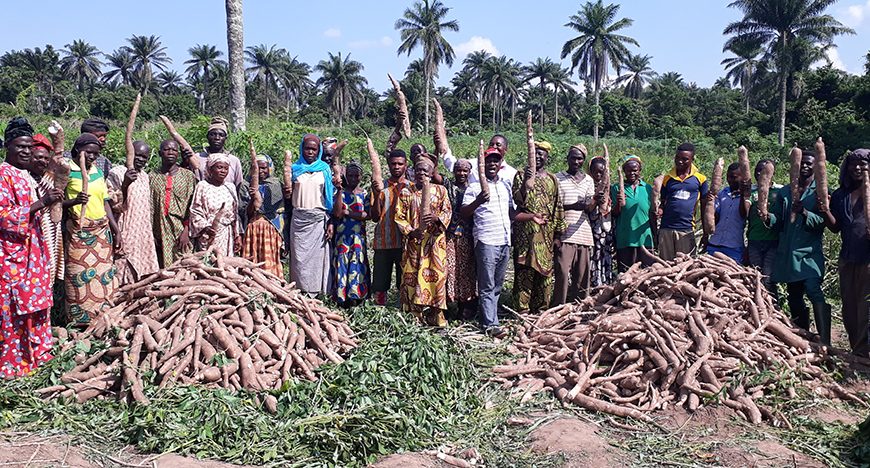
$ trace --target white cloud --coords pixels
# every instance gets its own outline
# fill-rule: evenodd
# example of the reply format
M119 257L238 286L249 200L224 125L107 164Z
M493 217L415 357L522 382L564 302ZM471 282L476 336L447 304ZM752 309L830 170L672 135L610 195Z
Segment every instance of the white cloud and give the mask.
M848 72L845 65L842 60L837 49L832 47L827 50L826 54L831 63L833 68Z
M500 53L493 43L492 40L486 37L478 36L472 36L469 40L454 47L457 58L462 58L473 52L482 50L493 55L500 55Z
M854 28L860 26L870 15L870 0L868 0L862 4L855 4L839 10L838 15L840 20L847 25Z
M384 36L379 39L371 40L362 40L352 41L348 43L348 47L356 49L367 49L383 47L388 47L393 45L393 39L389 36Z
M335 39L341 37L341 30L337 28L329 28L324 31L323 34L324 37Z

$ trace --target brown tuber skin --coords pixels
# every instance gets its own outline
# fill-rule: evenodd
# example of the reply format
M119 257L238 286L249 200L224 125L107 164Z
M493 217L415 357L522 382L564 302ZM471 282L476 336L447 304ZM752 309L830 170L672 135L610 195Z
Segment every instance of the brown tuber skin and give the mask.
M815 149L816 155L813 167L814 179L816 183L816 193L818 204L818 208L821 213L827 213L829 210L829 196L827 174L827 166L825 144L820 136L815 143ZM799 200L797 198L793 200Z
M125 131L126 167L131 170L134 168L134 163L135 153L133 145L133 132L135 125L135 121L140 107L141 99L141 93L137 93L127 124Z
M705 199L703 211L705 235L710 237L715 231L715 199L721 189L722 185L724 165L724 158L718 158L714 166L711 185L708 194L707 201Z
M790 155L790 187L792 203L801 199L800 180L800 168L803 155L802 150L796 146L792 148ZM795 222L797 214L794 210L790 214L790 222Z
M397 98L396 103L398 114L398 118L401 123L401 127L406 139L411 137L411 127L409 119L409 114L406 96L401 89L399 82L394 79L389 73L388 77L396 93Z

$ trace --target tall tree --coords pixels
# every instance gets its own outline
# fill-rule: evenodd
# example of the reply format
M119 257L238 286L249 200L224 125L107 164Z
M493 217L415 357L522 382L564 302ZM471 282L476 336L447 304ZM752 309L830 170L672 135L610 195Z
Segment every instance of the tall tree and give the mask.
M490 57L484 64L482 71L482 78L484 93L491 101L493 108L493 127L497 128L504 123L504 108L506 104L511 105L512 113L515 113L520 93L520 86L522 82L522 66L514 60L503 55L499 57Z
M750 93L756 77L756 72L762 59L761 57L763 50L760 43L756 42L742 41L735 41L723 49L723 51L731 52L735 56L724 59L721 63L724 67L726 71L726 79L735 85L740 87L742 91L745 103L746 111L748 113L750 109Z
M559 97L560 93L566 93L572 90L572 87L577 84L570 78L570 73L568 69L557 65L557 67L550 79L551 85L553 86L554 96L554 124L558 126L559 116Z
M50 99L54 93L54 84L60 72L60 59L58 54L51 45L46 45L44 51L38 47L31 49L26 49L20 54L21 64L22 68L28 72L32 78L36 88L40 93L36 96L37 110L40 113L46 112L43 101L43 95L47 95Z
M350 58L350 54L343 58L341 52L336 55L329 53L328 59L320 61L314 69L323 75L316 82L317 86L321 86L324 90L328 104L332 111L338 114L339 122L339 127L343 127L343 117L356 105L357 101L363 97L363 90L368 81L361 74L364 68L361 63Z
M401 43L397 51L398 55L405 53L408 55L419 46L423 51L424 74L426 78L425 103L425 131L428 135L430 91L433 77L437 72L438 67L442 62L452 67L455 55L452 47L442 34L443 31L459 31L459 23L455 20L445 20L450 8L444 6L440 0L424 0L415 2L413 7L406 9L402 17L395 24L395 29L400 31Z
M89 85L96 81L101 75L101 67L102 63L99 58L100 53L97 48L84 41L80 40L74 40L72 44L66 44L66 48L62 50L64 54L60 62L62 72L65 77L76 82L79 91L83 91L87 85Z
M266 115L270 116L270 94L273 90L277 91L278 80L287 62L289 62L289 56L286 50L275 45L267 46L263 44L255 46L250 46L245 51L246 60L252 65L245 70L250 74L251 80L259 84L264 94L266 109Z
M180 74L174 70L166 70L155 76L155 82L162 94L167 95L174 95L181 94L185 86L185 81L181 74Z
M612 67L618 73L629 55L627 44L638 46L637 40L617 32L632 25L633 20L628 18L615 19L620 6L616 4L604 5L602 0L587 2L576 14L571 16L565 26L580 34L576 37L569 40L562 46L561 59L571 54L572 72L579 66L581 79L592 81L594 93L595 111L595 120L593 128L593 136L597 143L600 117L600 91L607 77L608 70Z
M279 74L279 79L286 96L288 115L292 102L297 108L301 107L303 97L313 85L310 75L311 69L309 65L294 57L285 61Z
M451 84L453 85L453 90L452 92L454 97L461 100L468 100L477 99L480 87L473 72L465 67L457 72L451 80Z
M643 91L644 86L657 75L650 66L651 58L649 55L639 55L630 54L624 64L626 73L618 77L615 82L616 85L624 85L624 94L628 97L635 99L639 99Z
M166 52L166 47L162 46L159 36L139 36L135 35L127 39L129 44L128 48L133 58L134 66L134 74L138 88L144 93L147 91L154 77L154 68L164 72L171 61Z
M133 72L135 65L133 57L129 49L125 47L121 47L110 54L106 54L105 57L110 68L103 76L103 82L110 83L116 85L131 85L133 78Z
M723 34L734 35L725 42L725 49L729 49L732 44L738 42L755 42L765 47L772 58L778 73L780 122L779 129L779 142L781 146L785 144L785 131L788 81L797 70L794 59L794 50L801 42L815 44L830 44L837 35L846 34L855 34L853 30L845 26L830 15L823 13L837 0L735 0L728 6L739 9L744 16L741 20L730 24L724 29Z
M470 53L463 59L464 69L470 70L478 84L476 93L479 105L479 125L482 129L483 109L483 100L482 73L483 67L485 63L491 56L489 53L483 50L479 50Z
M224 54L213 45L202 45L198 44L187 50L191 58L183 63L189 66L185 70L189 78L197 78L199 82L203 85L197 93L201 112L205 112L206 101L209 88L209 73L219 64L226 63L219 58Z
M230 112L232 128L243 131L246 127L246 114L245 93L246 89L244 61L244 42L242 0L225 0L227 23L227 34L230 80Z
M525 82L530 83L531 81L538 80L538 85L541 89L540 116L540 124L541 130L543 132L545 111L544 107L545 103L543 99L546 95L547 84L552 81L553 78L558 71L560 67L548 57L544 58L538 58L524 68L525 74Z

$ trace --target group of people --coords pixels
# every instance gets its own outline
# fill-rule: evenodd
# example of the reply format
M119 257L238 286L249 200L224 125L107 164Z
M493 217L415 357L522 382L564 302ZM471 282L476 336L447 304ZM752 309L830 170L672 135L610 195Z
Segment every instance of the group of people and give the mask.
M290 281L304 293L333 298L340 306L353 306L369 299L383 306L394 291L401 307L424 323L439 327L447 324L448 303L459 318L478 317L482 328L491 336L501 336L498 311L509 263L513 266L512 302L517 312L535 312L581 298L636 263L649 264L652 250L665 262L696 251L717 252L760 269L772 295L778 283L785 283L794 324L808 329L809 315L803 296L809 297L820 340L830 344L830 311L821 289L824 261L821 237L826 226L843 237L839 265L844 320L854 353L867 355L870 282L870 247L860 185L870 163L869 150L851 151L842 165L839 188L832 194L828 211L815 200L812 151L804 152L799 200L792 200L790 187L771 187L767 210L758 210L757 188L740 179L737 164L728 167L727 188L709 194L709 181L694 165L695 147L687 143L677 147L673 168L662 177L660 194L643 179L643 161L632 154L620 159L624 185L609 184L609 157L591 156L582 143L566 149L566 170L554 174L547 169L555 150L549 142L535 140L535 170L517 171L504 160L509 148L506 136L494 134L483 154L483 172L471 160L456 158L445 144L432 154L421 144L412 145L408 154L395 146L401 138L395 130L385 152L389 177L363 189L364 170L358 162L338 163L341 145L313 134L303 136L296 161L282 179L270 155L256 155L257 187L244 174L241 161L224 149L229 130L225 119L213 118L207 130L205 151L195 155L171 138L160 143L158 168L145 172L152 151L144 141L133 141L133 166L114 166L101 154L109 126L95 118L87 120L67 157L68 183L54 175L56 153L51 139L36 133L23 117L10 120L4 135L6 158L0 166L0 241L2 245L0 377L24 375L50 358L52 340L49 319L54 281L62 282L68 322L83 326L110 304L114 290L168 266L189 250L209 250L223 256L241 255L261 265L265 272L284 279L286 262ZM712 236L695 239L696 218L707 202L716 208L716 229ZM369 243L366 222L374 223L374 235ZM759 161L758 173L770 160Z

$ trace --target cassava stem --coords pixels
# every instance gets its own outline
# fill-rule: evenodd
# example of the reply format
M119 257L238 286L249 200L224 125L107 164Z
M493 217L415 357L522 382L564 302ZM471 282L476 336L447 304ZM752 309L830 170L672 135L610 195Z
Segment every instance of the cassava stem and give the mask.
M527 166L529 171L529 175L524 184L524 195L526 196L533 190L534 186L537 169L536 164L537 161L531 111L527 112Z
M747 148L742 145L737 149L739 169L740 179L744 184L740 187L746 187L747 191L751 180L750 165ZM749 199L750 193L742 193L742 195L745 199Z
M368 151L372 168L372 188L373 192L381 192L384 188L384 183L381 165L379 156L375 150L372 142L370 138L366 138L367 153Z
M790 155L790 181L791 203L792 205L801 198L800 181L800 168L802 157L802 150L796 146L792 148ZM794 210L790 210L790 222L795 222L797 214Z
M402 128L405 138L411 138L411 127L409 118L409 114L406 96L401 89L399 82L397 81L388 73L388 77L396 93L396 104L398 112L398 117L402 124Z
M257 155L253 141L253 139L249 137L248 141L249 145L248 146L250 157L250 178L251 180L250 185L254 190L253 196L251 199L251 203L255 214L262 206L262 199L259 190L259 168L257 160Z

